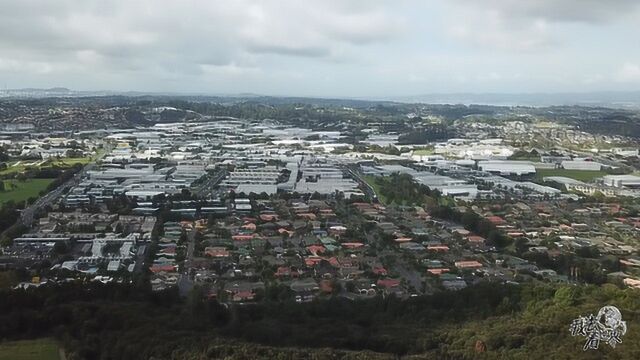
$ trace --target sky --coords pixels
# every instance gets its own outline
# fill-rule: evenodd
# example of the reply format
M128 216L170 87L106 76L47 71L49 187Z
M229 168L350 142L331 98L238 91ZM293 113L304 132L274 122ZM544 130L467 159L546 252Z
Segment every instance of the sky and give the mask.
M640 90L640 0L450 0L229 0L225 1L167 0L0 0L0 88L65 87L76 90L95 90L227 94L253 93L267 95L341 97L388 97L440 93L542 93Z

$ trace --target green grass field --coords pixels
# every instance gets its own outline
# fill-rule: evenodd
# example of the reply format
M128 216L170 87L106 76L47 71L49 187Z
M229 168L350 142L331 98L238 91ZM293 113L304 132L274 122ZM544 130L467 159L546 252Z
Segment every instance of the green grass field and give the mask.
M561 176L566 177L585 182L589 182L597 178L607 175L607 173L603 171L589 171L577 170L555 169L537 169L536 173L536 177L541 180L545 177L552 176Z
M15 161L11 162L8 162L7 165L7 169L5 169L0 171L0 175L6 175L15 173L19 173L24 171L29 167L36 167L42 161Z
M540 156L538 155L519 155L517 156L513 156L509 157L509 160L520 161L540 162L541 160Z
M417 149L413 151L413 154L419 156L423 156L432 155L434 154L434 150L430 148L425 148L421 149Z
M29 199L30 197L34 197L38 198L40 191L45 190L49 184L54 180L52 179L29 179L23 182L16 180L4 180L5 191L0 191L0 203L3 203L12 200L16 202L20 202Z
M377 176L369 175L367 176L363 176L363 179L372 187L378 198L378 201L383 204L387 204L387 201L385 197L381 194L380 189L378 185L375 180Z
M0 343L0 360L60 360L59 348L56 342L50 339L38 339L36 340L29 340L5 342Z
M84 157L80 158L66 158L42 160L26 160L7 162L7 169L0 170L0 175L9 175L23 172L30 168L38 169L39 168L47 168L54 167L67 168L79 163L80 164L84 165L90 162L93 159L89 157Z
M53 160L51 162L51 166L55 165L63 167L66 166L72 166L75 164L79 164L77 163L84 165L88 163L93 159L89 157L83 157L81 158L64 158Z

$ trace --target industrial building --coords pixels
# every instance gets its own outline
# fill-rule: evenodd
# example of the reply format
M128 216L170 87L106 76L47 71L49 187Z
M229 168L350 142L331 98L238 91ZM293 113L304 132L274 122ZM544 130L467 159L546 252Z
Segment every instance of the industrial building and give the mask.
M531 162L525 161L503 161L495 160L493 161L480 161L478 164L478 168L483 171L497 175L511 177L515 176L518 177L533 177L536 172L535 166Z
M619 188L640 188L640 176L630 175L608 175L603 177L603 185Z

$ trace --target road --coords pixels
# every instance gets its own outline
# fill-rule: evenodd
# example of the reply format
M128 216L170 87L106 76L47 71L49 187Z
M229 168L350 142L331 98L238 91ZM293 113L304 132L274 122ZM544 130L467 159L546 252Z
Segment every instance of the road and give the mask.
M363 189L372 200L378 201L378 198L373 188L362 178L358 172L349 167L344 167L354 180L356 180L363 188Z
M182 269L178 283L179 292L181 296L187 296L193 287L193 281L189 273L190 269L192 268L195 249L195 238L198 232L195 228L188 233L187 240L188 244Z
M213 190L213 187L223 180L227 174L227 170L223 170L210 177L202 184L197 186L192 189L193 194L200 197L206 197L212 194Z
M138 273L143 268L145 261L146 257L147 245L143 245L139 246L137 251L136 254L136 259L134 269L134 273Z
M40 210L53 203L71 188L79 183L85 176L87 172L93 170L98 162L111 151L108 149L102 153L94 160L84 166L82 170L77 173L70 179L66 182L38 199L31 205L23 210L22 209L20 220L25 226L31 226L34 220L35 214Z

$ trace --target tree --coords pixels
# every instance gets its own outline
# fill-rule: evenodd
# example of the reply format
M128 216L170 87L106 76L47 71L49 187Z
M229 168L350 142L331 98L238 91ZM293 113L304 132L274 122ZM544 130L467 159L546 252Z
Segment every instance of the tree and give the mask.
M575 286L565 286L560 288L555 292L553 301L557 304L565 307L575 305L578 297L580 293L580 288Z
M528 240L522 237L520 237L515 240L515 244L516 252L519 254L521 254L527 251L527 246Z
M508 246L512 243L512 239L500 233L500 232L496 230L491 230L493 231L490 231L487 237L487 241L495 246L499 248L503 248Z
M53 251L58 255L62 255L68 253L69 250L67 245L66 243L62 241L59 241L55 243L53 247Z

